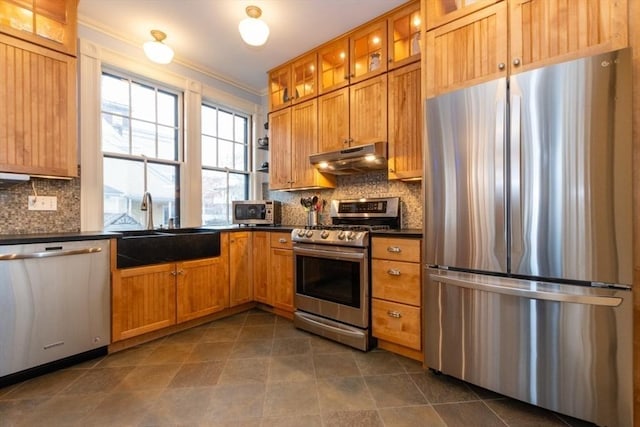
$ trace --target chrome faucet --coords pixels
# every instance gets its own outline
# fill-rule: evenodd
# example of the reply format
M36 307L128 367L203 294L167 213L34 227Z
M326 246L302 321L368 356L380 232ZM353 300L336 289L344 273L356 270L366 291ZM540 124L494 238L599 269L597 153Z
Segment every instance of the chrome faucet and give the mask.
M141 211L146 211L146 229L151 230L154 228L153 223L153 213L152 198L150 192L146 191L143 196L140 208Z

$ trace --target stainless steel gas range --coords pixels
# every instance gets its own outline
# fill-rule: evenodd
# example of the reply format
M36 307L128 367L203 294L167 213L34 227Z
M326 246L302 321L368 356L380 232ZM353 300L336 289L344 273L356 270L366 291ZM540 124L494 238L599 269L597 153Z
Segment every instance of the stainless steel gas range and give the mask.
M297 228L292 231L294 262L295 303L294 326L365 351L375 345L371 333L371 270L370 249L371 231L379 229L399 229L401 222L399 198L385 198L346 200L333 200L330 207L332 225Z

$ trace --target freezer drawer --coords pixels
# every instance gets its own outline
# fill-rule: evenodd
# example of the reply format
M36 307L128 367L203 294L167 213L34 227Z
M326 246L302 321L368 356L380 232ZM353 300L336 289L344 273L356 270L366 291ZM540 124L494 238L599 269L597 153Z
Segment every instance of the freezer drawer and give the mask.
M425 299L426 313L425 362L431 368L508 396L601 425L632 426L632 300L630 291L545 283L439 270L426 268Z
M106 346L110 339L109 240L104 240L81 241L0 246L0 378L21 371Z

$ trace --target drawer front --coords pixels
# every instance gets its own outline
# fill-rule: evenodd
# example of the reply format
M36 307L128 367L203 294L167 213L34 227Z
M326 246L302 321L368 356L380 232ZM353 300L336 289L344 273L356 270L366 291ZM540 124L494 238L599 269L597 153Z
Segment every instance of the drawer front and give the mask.
M375 237L374 236L372 246L372 258L395 260L409 262L421 262L421 239L407 239L397 238Z
M383 340L417 350L421 350L421 344L420 309L412 306L375 299L372 300L372 328L373 336Z
M292 249L291 233L283 232L270 232L270 244L272 248Z
M372 263L372 297L377 298L384 299L416 306L421 306L421 297L420 264L385 260L374 259Z

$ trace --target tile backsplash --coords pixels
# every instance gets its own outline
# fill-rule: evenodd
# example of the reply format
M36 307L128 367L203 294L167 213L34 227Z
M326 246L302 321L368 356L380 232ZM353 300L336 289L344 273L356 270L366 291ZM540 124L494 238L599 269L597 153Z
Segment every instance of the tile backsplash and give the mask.
M422 185L421 181L413 182L392 181L388 180L386 171L378 171L362 174L337 176L336 189L289 191L268 191L266 183L263 192L263 198L282 201L282 223L288 225L306 225L307 218L305 209L300 203L300 198L317 195L319 199L324 199L328 203L333 199L348 199L386 197L399 197L401 203L402 229L422 229L423 217ZM326 208L319 216L319 224L331 224L328 204Z
M76 232L80 231L80 178L67 180L32 178L30 182L12 183L5 183L0 186L0 234L53 233ZM36 194L40 196L57 196L57 211L28 211L28 196Z

